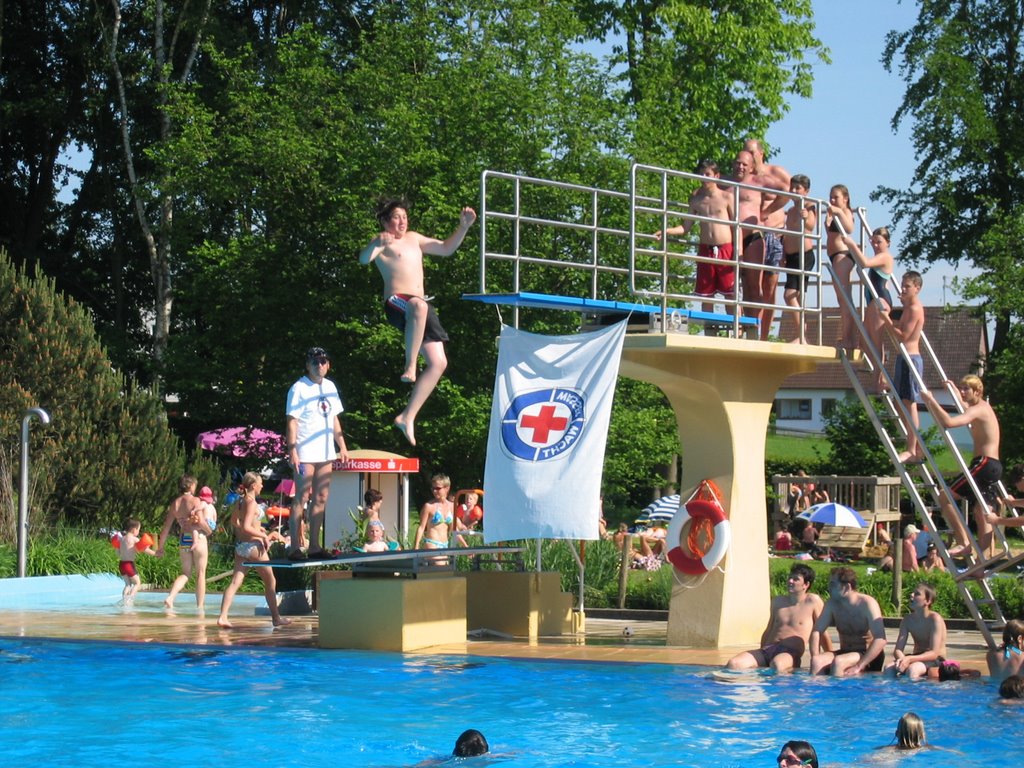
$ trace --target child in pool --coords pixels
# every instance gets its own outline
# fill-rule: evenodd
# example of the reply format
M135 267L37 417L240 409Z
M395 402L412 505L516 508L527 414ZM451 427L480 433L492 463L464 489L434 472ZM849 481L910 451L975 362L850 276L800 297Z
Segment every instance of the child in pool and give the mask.
M126 524L124 533L120 536L119 551L119 572L125 583L122 595L122 603L130 606L141 583L135 565L135 561L138 551L136 546L140 540L139 536L141 524L138 520L129 519ZM157 554L151 546L146 546L141 552L153 556Z
M1003 643L1002 648L996 651L990 651L987 658L990 673L993 678L1001 681L1013 675L1024 674L1024 620L1015 619L1007 622L1003 632Z

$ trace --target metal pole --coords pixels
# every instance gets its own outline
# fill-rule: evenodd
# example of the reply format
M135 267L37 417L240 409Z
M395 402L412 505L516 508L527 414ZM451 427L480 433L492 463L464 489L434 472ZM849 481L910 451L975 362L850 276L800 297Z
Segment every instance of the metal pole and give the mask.
M29 429L31 418L36 415L44 426L51 422L49 414L41 408L31 408L25 412L22 422L19 509L17 536L18 555L17 568L18 579L26 577L28 525L29 464Z

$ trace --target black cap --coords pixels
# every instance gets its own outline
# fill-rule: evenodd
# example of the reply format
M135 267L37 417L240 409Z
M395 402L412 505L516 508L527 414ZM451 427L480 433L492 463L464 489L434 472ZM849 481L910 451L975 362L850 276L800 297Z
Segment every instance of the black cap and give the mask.
M329 356L325 350L321 347L312 347L307 351L306 356L307 361L311 361L321 357L327 358L329 360Z

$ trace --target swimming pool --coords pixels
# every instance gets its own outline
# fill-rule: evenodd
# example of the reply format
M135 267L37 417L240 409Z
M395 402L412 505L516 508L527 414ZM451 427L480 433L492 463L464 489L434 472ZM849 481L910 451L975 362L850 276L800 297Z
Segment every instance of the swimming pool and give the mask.
M910 709L924 717L930 742L964 752L931 751L907 759L935 766L993 766L1007 759L1019 742L1024 708L998 704L992 682L914 683L870 677L854 680L811 679L804 674L725 683L710 678L704 667L576 662L529 662L495 658L411 656L356 651L211 649L207 647L0 638L0 749L6 766L72 765L76 768L106 768L111 765L180 766L411 766L422 760L449 755L456 736L467 727L479 728L509 765L543 768L558 766L772 766L780 744L793 737L814 742L824 766L860 763L878 745L889 743L899 715Z

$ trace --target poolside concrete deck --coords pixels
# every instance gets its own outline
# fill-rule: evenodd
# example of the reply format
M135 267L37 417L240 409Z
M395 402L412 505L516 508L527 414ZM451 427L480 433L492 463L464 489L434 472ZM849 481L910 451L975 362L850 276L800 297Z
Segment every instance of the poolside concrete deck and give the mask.
M0 606L0 637L43 638L271 648L318 648L318 618L314 615L291 617L293 621L289 626L273 628L268 616L232 615L233 629L220 629L215 622L220 597L214 593L210 598L211 609L202 617L197 615L193 605L177 613L151 609L126 609L120 612L5 610ZM743 648L701 649L665 646L667 627L666 621L587 618L585 633L576 636L542 637L536 642L486 636L448 645L435 646L413 653L421 655L497 656L511 658L580 660L605 662L721 665ZM949 657L987 673L986 644L978 631L951 630L948 639ZM890 643L896 639L896 629L888 629ZM632 631L628 638L623 634L626 626ZM183 593L180 600L189 601L191 596Z

